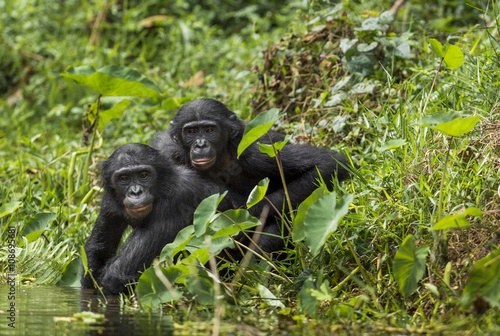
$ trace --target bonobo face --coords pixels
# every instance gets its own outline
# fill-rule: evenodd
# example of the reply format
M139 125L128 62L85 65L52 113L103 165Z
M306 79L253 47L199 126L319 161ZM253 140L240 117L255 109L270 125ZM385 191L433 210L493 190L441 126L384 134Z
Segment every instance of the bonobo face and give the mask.
M182 129L182 139L185 146L189 148L190 158L192 166L199 170L206 170L211 168L215 163L217 159L217 149L224 140L222 136L220 128L215 121L205 120L200 121L193 121L185 124Z
M121 200L123 197L123 204L128 215L136 219L142 219L146 217L152 212L154 197L152 193L152 189L156 180L156 173L152 166L148 165L133 165L116 170L112 176L112 184Z

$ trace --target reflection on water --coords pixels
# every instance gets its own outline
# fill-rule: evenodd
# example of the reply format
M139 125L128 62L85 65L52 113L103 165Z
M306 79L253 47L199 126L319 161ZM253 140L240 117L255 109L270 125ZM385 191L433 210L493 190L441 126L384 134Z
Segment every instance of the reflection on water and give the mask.
M78 288L56 287L42 286L44 287L26 286L15 287L15 298L8 292L12 289L6 285L0 285L0 335L27 335L31 336L44 335L160 335L173 334L172 320L167 316L163 316L158 313L148 313L121 305L118 297L108 298L108 303L104 305L101 296L94 295L92 291L82 290ZM88 311L104 315L105 319L101 322L85 323L71 319L75 313L90 312ZM9 312L11 305L15 305L16 314L14 325Z

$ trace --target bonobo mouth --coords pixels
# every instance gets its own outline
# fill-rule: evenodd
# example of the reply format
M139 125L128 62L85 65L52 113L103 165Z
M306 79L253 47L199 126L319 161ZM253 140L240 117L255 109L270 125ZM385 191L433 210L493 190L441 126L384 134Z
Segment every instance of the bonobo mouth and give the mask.
M215 162L216 158L217 157L214 157L210 159L192 159L191 161L194 167L201 170L206 170L212 167Z
M130 207L126 207L126 210L127 214L134 218L138 219L142 219L146 217L152 210L153 205L151 203L147 205L142 207L136 207L134 208Z

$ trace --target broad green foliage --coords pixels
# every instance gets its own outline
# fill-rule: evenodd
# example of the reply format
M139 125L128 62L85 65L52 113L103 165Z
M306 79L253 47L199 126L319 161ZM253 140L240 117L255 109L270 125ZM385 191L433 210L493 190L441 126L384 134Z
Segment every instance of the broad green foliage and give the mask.
M285 139L286 140L275 142L272 145L260 143L258 144L260 152L264 153L270 157L275 157L282 149L288 142L290 140L290 136Z
M0 208L0 218L4 217L13 213L22 206L23 203L19 201L11 201L11 202L3 204Z
M237 153L238 158L244 151L247 148L261 137L267 133L278 119L279 117L279 109L274 108L260 114L247 124L245 128L244 135L238 146Z
M377 147L377 151L382 152L388 150L395 149L403 146L408 143L407 142L407 141L403 139L394 139L388 141L378 148Z
M451 113L438 114L430 115L423 118L416 123L423 126L430 126L435 129L447 135L456 137L461 136L470 132L481 118L479 116L475 116L463 118L456 112L449 112Z
M259 283L258 288L258 289L260 297L268 306L272 307L281 308L286 308L283 304L269 289L264 286L260 284Z
M337 194L333 192L319 198L312 204L308 208L304 220L304 229L306 245L310 248L312 255L316 256L324 245L328 237L335 231L341 218L348 212L348 208L353 199L353 194L345 195L337 202Z
M415 292L417 288L417 284L423 276L425 271L426 258L429 251L429 246L423 246L419 248L416 248L413 235L408 235L404 240L398 250L393 261L393 275L397 283L398 283L401 294L406 298Z
M484 299L493 307L500 308L500 250L498 248L494 250L487 256L479 260L475 263L466 283L465 288L463 289L461 301L462 308L467 309L477 299Z
M463 64L464 56L460 48L454 45L446 43L444 48L441 43L435 39L429 39L429 43L432 50L436 55L443 59L448 68L453 69L459 68Z
M106 66L97 70L90 66L83 66L77 67L69 66L61 76L73 80L79 84L90 88L96 91L102 96L125 96L132 97L159 98L159 90L154 83L136 71L125 67L113 66Z
M305 221L306 215L310 207L315 203L322 197L328 194L329 192L326 187L320 186L300 204L297 210L297 213L294 219L293 226L293 241L296 242L304 240L306 237L306 233L304 221Z
M265 178L258 183L258 185L253 188L250 194L246 203L248 209L249 209L264 199L265 196L269 185L269 178Z
M204 199L198 206L194 213L194 217L193 221L194 225L194 230L196 237L198 237L204 234L210 222L214 217L216 212L217 206L220 202L221 196L218 194L214 194Z
M444 230L454 228L466 228L470 227L470 223L466 217L471 216L479 217L482 215L482 211L477 208L467 208L462 213L450 215L443 218L437 223L432 227L432 230Z
M144 271L140 277L135 291L136 291L141 306L145 308L152 308L156 307L161 303L172 302L183 296L173 285L180 276L181 276L182 272L178 267L173 266L167 268L151 267Z

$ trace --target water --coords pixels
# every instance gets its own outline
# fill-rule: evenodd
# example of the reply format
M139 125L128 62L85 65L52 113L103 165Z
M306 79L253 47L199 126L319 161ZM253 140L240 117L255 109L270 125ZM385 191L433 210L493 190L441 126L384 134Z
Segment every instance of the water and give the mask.
M44 286L22 286L16 287L14 292L8 285L0 285L0 335L25 335L29 336L46 335L166 335L173 334L173 322L171 318L157 313L149 313L121 305L119 297L108 298L108 303L103 305L103 299L89 291L77 288ZM104 315L104 320L100 321L95 320L86 323L76 318L80 312L91 312ZM11 306L15 307L16 315L10 313L14 310Z

